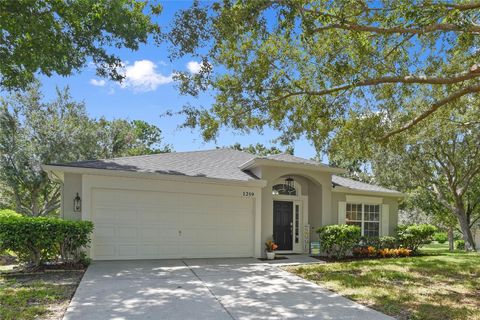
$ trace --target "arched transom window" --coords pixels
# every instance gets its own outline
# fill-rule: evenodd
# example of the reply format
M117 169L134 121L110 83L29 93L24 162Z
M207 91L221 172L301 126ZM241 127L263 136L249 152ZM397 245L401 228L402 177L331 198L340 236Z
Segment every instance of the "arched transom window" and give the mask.
M295 187L289 186L286 184L277 184L272 187L272 194L275 195L288 195L295 196L297 195L297 191Z

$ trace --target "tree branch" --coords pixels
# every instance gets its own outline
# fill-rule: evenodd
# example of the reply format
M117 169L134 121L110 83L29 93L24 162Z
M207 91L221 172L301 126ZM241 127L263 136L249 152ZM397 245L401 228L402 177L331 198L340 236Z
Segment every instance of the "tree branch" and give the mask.
M318 91L311 91L307 90L292 92L278 98L272 100L273 102L277 102L293 96L302 95L313 95L320 96L338 92L339 91L346 90L358 87L371 86L382 84L393 84L397 83L410 84L423 84L442 85L453 84L480 77L480 71L478 65L474 65L467 71L461 72L448 77L424 76L415 75L399 76L390 76L368 79L348 84L338 86Z
M480 84L477 84L463 88L454 92L446 97L432 104L430 108L409 122L403 126L388 133L379 139L379 141L384 141L392 136L407 130L414 126L435 112L441 107L447 104L452 101L457 99L465 95L477 92L480 92Z
M368 32L387 35L390 34L414 34L418 35L441 31L446 32L457 32L480 33L480 26L473 24L463 27L461 27L451 23L437 23L428 25L424 27L414 28L403 27L399 26L386 28L382 27L377 27L364 25L360 25L348 22L343 23L335 23L319 27L313 30L314 33L321 32L326 30L337 29L352 31Z

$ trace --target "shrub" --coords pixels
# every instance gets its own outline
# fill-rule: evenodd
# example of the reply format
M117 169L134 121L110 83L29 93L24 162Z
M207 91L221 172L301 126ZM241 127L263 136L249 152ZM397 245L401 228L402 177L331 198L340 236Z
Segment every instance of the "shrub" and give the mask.
M435 226L427 224L419 224L417 225L401 225L397 227L397 238L401 247L409 249L415 252L429 239L431 239L433 235L437 230Z
M0 210L0 220L1 218L16 217L21 217L22 215L12 210L8 209L2 209L4 210Z
M338 259L345 257L346 254L353 249L353 248L359 241L361 237L361 230L358 226L348 225L330 225L319 228L317 232L319 235L321 247L328 256L334 257Z
M372 246L368 246L366 247L354 247L352 250L352 254L357 257L375 257L377 254L377 249Z
M81 257L81 248L88 245L90 241L89 236L93 229L93 223L86 221L68 221L55 218L8 217L2 217L0 220L0 250L9 250L14 252L18 257L19 261L28 264L38 267L44 262L57 260L59 256L67 263L78 263Z
M405 248L400 248L394 249L384 248L386 249L381 249L377 252L379 256L384 258L389 257L406 257L411 255L412 251L412 250Z
M460 250L465 250L465 241L463 240L455 240L454 245L455 249Z
M379 248L383 249L384 248L398 248L398 242L396 238L391 236L383 236L379 238Z
M433 235L433 240L441 244L443 244L448 241L448 236L446 232L438 232Z

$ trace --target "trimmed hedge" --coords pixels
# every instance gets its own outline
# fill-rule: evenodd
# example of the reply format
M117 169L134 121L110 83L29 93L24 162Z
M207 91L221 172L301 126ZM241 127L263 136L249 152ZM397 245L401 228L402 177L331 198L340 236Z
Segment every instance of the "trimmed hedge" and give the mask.
M0 218L17 217L21 217L22 215L12 210L8 209L2 209L4 210L0 210Z
M433 236L438 230L435 226L427 224L418 224L416 225L399 225L397 228L397 238L399 243L401 247L409 249L415 252L424 244L428 241L432 239Z
M441 244L443 244L447 242L448 240L448 234L445 232L438 232L433 235L433 239L437 242Z
M0 217L0 250L9 250L14 252L17 256L19 261L37 267L46 262L58 261L59 257L64 263L78 263L82 258L82 248L86 247L90 242L90 235L93 230L93 223L86 221L68 221L56 218L37 218L18 216L10 216L8 217Z
M361 237L361 230L358 226L350 225L329 225L320 228L316 231L319 235L320 241L320 246L328 256L337 258L337 259L345 257L346 254L350 252L353 248L359 241Z

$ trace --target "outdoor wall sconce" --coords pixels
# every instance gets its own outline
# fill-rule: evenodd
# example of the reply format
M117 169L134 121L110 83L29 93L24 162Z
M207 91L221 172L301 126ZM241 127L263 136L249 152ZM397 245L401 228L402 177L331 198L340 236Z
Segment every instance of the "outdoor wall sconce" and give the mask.
M74 212L81 212L81 199L78 193L76 193L76 197L74 199L73 204L73 208Z
M287 190L289 190L289 191L294 189L294 179L290 177L289 177L285 179L285 185L287 186Z

